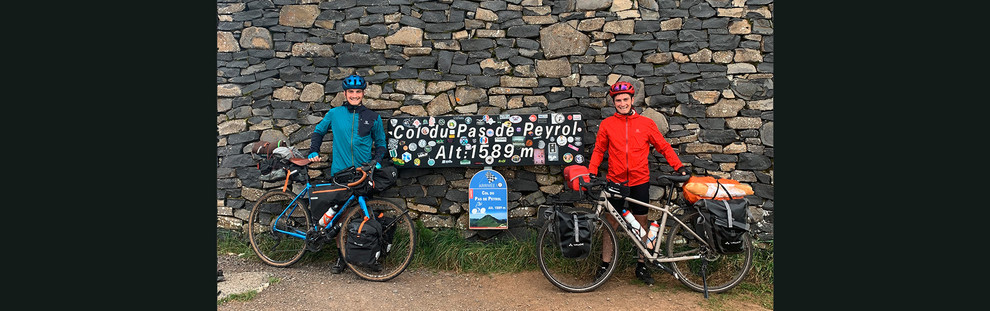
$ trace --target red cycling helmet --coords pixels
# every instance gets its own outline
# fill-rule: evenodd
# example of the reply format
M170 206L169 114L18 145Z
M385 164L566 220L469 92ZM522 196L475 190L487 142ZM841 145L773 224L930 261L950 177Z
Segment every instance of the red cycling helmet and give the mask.
M609 96L614 98L616 95L625 93L631 95L629 96L634 96L635 91L633 86L630 82L620 81L612 85L609 90Z

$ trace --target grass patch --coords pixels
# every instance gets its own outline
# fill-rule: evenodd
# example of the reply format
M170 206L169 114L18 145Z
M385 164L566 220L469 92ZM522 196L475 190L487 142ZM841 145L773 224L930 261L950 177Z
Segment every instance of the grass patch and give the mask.
M416 227L419 238L411 267L450 271L486 274L497 273L507 273L536 270L536 234L531 234L529 239L525 240L508 239L495 239L483 242L469 241L463 237L460 231L455 229L444 229L432 230L417 222Z
M237 301L249 301L253 299L259 292L252 290L244 293L233 294L226 297L217 301L218 306L230 301L236 300Z

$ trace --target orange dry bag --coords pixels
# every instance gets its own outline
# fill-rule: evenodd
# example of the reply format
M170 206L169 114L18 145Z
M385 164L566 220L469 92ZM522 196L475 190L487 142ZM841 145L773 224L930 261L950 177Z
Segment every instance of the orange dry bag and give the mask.
M742 198L747 195L755 194L750 186L742 184L738 181L731 179L720 178L716 180L713 176L692 176L683 186L683 192L685 199L692 204L700 199L710 199L725 200Z

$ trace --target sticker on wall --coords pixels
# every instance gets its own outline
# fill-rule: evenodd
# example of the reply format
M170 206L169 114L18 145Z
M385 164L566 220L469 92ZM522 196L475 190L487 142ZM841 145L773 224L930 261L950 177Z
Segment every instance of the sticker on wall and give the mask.
M583 163L584 161L584 156L580 154L578 154L574 156L574 161L579 164Z
M571 153L565 153L563 156L563 161L566 163L571 163L573 159L573 157ZM418 162L418 159L417 160Z
M545 164L545 150L543 149L534 149L534 164Z

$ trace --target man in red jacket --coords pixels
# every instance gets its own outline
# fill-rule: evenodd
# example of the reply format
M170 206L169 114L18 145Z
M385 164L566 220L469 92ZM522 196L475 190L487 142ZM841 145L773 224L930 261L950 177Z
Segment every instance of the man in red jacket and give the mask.
M625 185L630 187L629 198L649 203L650 176L648 158L651 145L662 154L668 163L681 175L688 175L688 169L681 163L672 147L664 138L652 119L639 115L632 107L635 91L631 83L619 80L609 88L609 95L613 100L616 111L614 115L603 120L599 126L595 144L589 164L589 172L596 175L605 153L609 154L606 180ZM647 218L648 208L638 204L628 204L624 199L609 199L611 204L620 210L625 209L629 210L644 229L648 228ZM646 283L651 285L655 282L642 257L639 257L635 273L636 277ZM598 272L600 276L612 258L605 258L607 254L611 254L611 239L606 235L603 252L603 263ZM618 223L611 217L605 217L614 229Z

